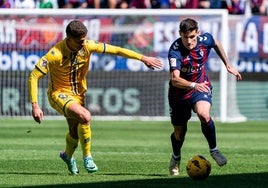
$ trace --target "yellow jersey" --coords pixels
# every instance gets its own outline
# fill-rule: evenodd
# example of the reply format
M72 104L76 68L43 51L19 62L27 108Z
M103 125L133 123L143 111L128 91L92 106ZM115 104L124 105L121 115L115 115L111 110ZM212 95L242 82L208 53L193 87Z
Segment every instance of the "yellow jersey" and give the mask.
M90 57L91 53L106 53L110 54L123 56L123 57L141 60L142 55L131 50L108 44L104 43L96 42L92 40L85 40L82 50L81 48L78 52L71 51L68 47L66 43L66 38L58 43L53 47L36 63L35 68L32 72L29 78L29 86L30 98L31 102L37 102L37 89L38 85L37 83L40 77L49 73L49 81L48 92L59 91L74 95L83 95L87 89L86 76L89 69Z

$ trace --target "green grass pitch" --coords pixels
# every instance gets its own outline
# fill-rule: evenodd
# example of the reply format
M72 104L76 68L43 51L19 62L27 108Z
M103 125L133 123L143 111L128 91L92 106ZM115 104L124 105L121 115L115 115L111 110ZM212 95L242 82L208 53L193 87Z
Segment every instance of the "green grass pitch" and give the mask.
M268 186L268 122L250 122L229 124L216 123L218 146L228 159L227 165L219 168L208 153L207 144L201 132L199 122L190 122L188 132L182 152L181 173L179 177L171 177L168 173L168 167L171 153L170 136L172 129L169 121L92 121L93 136L92 141L92 154L100 172L88 175L82 165L81 149L79 145L75 155L80 172L79 176L70 176L64 163L59 157L59 152L64 149L67 126L64 120L45 120L39 125L32 120L2 119L0 121L0 187L31 187L35 188L50 187L60 188L58 187L121 188L180 188L203 187L210 188L214 187L256 188ZM212 170L209 178L203 181L194 181L187 176L185 166L189 158L197 154L205 155L212 164Z

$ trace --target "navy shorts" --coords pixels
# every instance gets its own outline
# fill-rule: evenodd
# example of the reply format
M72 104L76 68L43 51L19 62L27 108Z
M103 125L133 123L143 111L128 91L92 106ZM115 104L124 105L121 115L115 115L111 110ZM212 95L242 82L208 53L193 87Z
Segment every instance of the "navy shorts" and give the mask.
M172 125L176 125L180 126L181 125L185 125L191 117L191 114L195 104L199 101L206 101L212 104L212 97L211 92L209 93L198 92L194 92L189 99L180 99L173 97L175 96L171 97L169 96L170 113L171 121Z

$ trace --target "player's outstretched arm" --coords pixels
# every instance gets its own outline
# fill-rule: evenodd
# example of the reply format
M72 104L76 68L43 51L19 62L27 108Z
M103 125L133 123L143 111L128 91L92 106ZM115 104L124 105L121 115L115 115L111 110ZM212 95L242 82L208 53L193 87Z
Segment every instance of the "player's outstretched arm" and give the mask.
M221 43L216 39L215 38L215 42L216 46L214 48L218 56L219 56L226 67L227 71L237 77L237 80L242 80L242 76L241 75L238 71L237 69L230 65L230 64L224 49Z
M32 104L32 115L35 121L39 123L41 123L41 121L43 118L43 112L39 106L37 100L38 102L38 81L43 75L38 69L34 68L30 74L29 77L28 84L29 90L30 100Z
M237 77L237 80L242 80L242 76L241 75L238 71L237 69L230 65L227 65L226 67L227 71Z
M99 48L96 48L94 52L101 53L106 53L110 54L117 55L128 58L135 59L142 61L146 66L152 69L161 69L162 67L162 62L158 59L156 57L146 56L129 49L109 44L99 43Z
M161 69L163 65L162 66L162 62L158 59L157 58L143 55L141 59L141 60L148 68L155 69Z

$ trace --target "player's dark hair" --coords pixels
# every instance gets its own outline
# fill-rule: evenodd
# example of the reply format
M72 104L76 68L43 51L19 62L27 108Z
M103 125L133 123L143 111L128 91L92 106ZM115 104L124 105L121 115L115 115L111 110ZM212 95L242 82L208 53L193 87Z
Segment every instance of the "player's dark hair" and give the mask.
M86 35L88 31L86 27L81 21L77 20L74 20L72 21L67 25L66 30L66 34L68 37L72 37L72 38L84 36Z
M191 31L198 30L198 25L197 21L194 21L196 20L189 18L185 18L187 19L182 20L179 27L180 27L180 31L184 33Z

